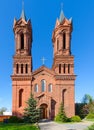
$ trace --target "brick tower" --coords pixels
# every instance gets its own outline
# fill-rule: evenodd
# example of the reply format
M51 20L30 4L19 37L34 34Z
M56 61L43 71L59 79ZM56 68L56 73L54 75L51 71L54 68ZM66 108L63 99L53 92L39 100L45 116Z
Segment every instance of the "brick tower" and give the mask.
M31 90L31 83L32 75L31 77L32 69L32 60L31 49L32 43L32 29L30 20L27 21L25 15L24 10L23 8L20 19L18 20L14 19L14 23L13 27L15 38L15 53L13 57L13 73L11 77L12 77L12 88L13 92L12 105L12 109L13 115L20 116L22 116L23 112L23 108L24 109L26 105L25 101L29 98Z
M52 38L54 51L54 57L52 69L55 71L56 75L55 74L56 81L56 85L58 90L60 91L58 96L61 95L59 99L59 102L63 102L64 107L66 112L66 115L69 117L73 116L75 114L74 99L74 83L75 79L74 70L74 56L71 55L71 40L72 24L72 19L70 19L68 20L64 15L63 11L61 9L60 17L61 18L57 19L55 28L53 32Z

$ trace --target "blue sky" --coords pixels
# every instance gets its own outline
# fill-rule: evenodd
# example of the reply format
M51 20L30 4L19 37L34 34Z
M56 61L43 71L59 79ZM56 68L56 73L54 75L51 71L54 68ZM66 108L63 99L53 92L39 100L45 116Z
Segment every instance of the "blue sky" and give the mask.
M33 57L33 70L37 69L38 68L42 65L41 59L43 56L47 59L45 63L47 67L51 68L53 59L53 55L52 42L51 40L52 36L52 32L54 28L57 17L59 17L61 9L61 3L63 3L63 10L66 17L67 18L73 17L73 28L71 45L72 53L75 57L75 73L77 76L75 83L75 101L80 103L83 97L86 93L91 95L92 97L94 94L94 43L94 0L24 0L25 10L25 12L27 19L31 19L33 31L32 55ZM11 110L12 102L12 85L10 75L12 75L12 67L13 61L12 57L14 54L15 49L14 48L14 42L13 25L13 21L15 16L18 20L20 18L22 7L22 0L2 0L4 1L0 1L0 108L2 107L6 107L10 110Z

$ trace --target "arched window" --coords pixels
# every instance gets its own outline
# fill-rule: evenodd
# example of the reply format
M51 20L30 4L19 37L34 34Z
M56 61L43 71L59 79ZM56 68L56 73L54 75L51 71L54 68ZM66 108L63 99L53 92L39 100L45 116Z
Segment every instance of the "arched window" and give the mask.
M57 39L57 52L59 49L59 39Z
M25 68L25 72L28 73L28 64L26 64Z
M63 70L64 74L66 71L66 65L64 63Z
M59 73L61 73L61 64L59 64Z
M64 31L63 36L63 49L66 49L66 35Z
M38 92L38 84L35 84L34 88L34 92Z
M23 73L23 64L21 64L21 73Z
M68 64L68 73L70 73L70 64Z
M41 85L42 91L43 93L46 89L46 82L43 78L43 80L41 80Z
M62 92L62 100L64 106L65 104L65 99L66 101L65 96L67 90L65 88Z
M52 84L49 84L48 89L49 92L52 92Z
M19 66L20 65L16 64L16 72L18 75L19 71Z
M22 32L21 37L21 49L24 49L24 34Z
M20 108L23 104L22 105L23 99L23 89L20 89L19 92L19 106Z

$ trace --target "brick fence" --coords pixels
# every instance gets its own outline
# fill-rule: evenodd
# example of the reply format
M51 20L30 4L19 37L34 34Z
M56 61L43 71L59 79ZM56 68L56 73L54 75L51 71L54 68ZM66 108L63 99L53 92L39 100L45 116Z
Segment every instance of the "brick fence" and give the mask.
M0 118L0 122L4 121L4 119L8 119L12 116L9 115L6 115L5 117L5 115L1 115Z

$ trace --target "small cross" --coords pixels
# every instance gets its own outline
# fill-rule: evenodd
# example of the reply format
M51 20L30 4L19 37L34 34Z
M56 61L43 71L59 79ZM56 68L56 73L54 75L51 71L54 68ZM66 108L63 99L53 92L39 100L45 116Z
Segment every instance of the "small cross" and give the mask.
M44 65L46 60L44 57L40 60L42 60L42 64Z

